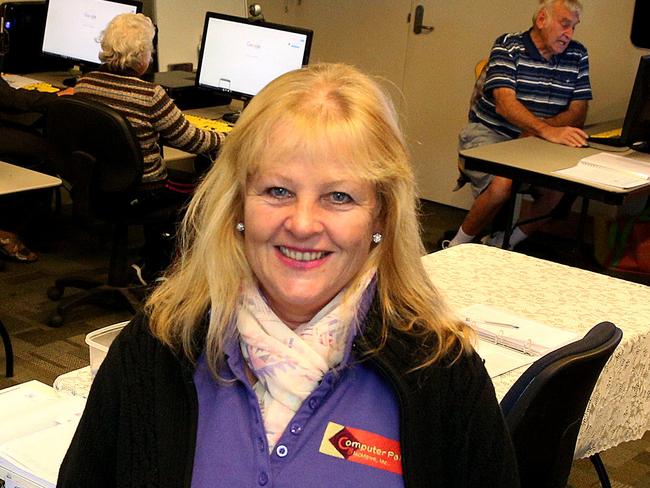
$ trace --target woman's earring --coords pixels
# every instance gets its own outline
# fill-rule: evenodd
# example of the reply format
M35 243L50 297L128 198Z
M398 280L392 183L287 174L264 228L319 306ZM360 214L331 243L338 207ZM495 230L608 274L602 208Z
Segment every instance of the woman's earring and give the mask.
M245 228L245 226L243 222L238 222L236 225L236 230L240 232L244 232Z
M381 233L377 232L372 235L372 242L376 244L378 244L382 241L383 237L383 236Z

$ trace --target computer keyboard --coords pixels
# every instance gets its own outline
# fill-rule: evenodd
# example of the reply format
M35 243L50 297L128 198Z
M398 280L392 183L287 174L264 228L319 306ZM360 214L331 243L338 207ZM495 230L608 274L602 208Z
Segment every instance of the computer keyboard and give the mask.
M192 124L202 129L211 131L216 132L226 133L232 130L232 125L220 119L212 119L195 115L191 115L185 114L186 119Z
M621 128L617 128L612 130L606 131L591 135L588 138L588 142L600 144L613 147L624 147L627 145L622 142L621 137Z

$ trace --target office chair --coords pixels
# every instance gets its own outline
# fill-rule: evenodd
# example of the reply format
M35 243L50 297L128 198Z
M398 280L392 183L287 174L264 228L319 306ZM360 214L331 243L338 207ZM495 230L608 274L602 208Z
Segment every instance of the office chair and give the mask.
M49 320L49 325L56 328L62 325L66 314L71 308L84 304L93 303L124 308L134 314L139 307L143 290L128 285L128 227L134 225L149 225L175 221L178 206L170 206L148 211L139 210L133 191L141 181L143 170L143 161L141 150L132 127L123 116L106 105L76 96L65 96L54 101L48 109L47 124L47 139L65 156L60 176L69 185L75 214L84 218L95 218L113 224L112 248L107 282L75 276L59 278L48 292L49 299L60 300L66 287L80 288L84 291L62 300Z
M5 373L6 377L13 377L13 370L14 358L12 345L10 336L2 321L0 319L0 337L2 338L5 354Z
M566 486L573 460L577 438L587 404L601 371L622 337L622 331L609 322L602 322L594 327L581 339L548 354L535 361L512 386L501 402L501 407L512 437L518 462L522 488L562 488ZM603 487L609 487L609 480L600 456L596 455L591 457Z

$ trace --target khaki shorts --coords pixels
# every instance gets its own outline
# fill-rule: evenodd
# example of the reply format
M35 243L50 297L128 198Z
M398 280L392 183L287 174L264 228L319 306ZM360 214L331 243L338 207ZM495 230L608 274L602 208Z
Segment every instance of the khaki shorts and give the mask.
M458 145L459 151L473 148L485 145L511 140L511 137L499 133L480 123L469 122L460 132ZM459 169L461 176L459 177L457 186L454 191L458 190L468 181L471 185L472 192L475 198L486 189L494 177L493 175L478 171L473 170L461 169L461 165L459 160Z

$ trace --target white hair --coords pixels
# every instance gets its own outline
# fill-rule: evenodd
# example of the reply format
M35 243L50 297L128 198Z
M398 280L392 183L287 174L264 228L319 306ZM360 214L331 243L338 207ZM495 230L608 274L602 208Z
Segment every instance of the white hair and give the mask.
M559 2L561 3L573 13L581 16L583 8L582 3L578 0L539 0L540 5L536 11L533 16L533 24L535 24L539 15L542 11L546 12L548 18L552 17L552 10L554 5Z
M119 15L112 19L100 37L101 51L98 58L116 72L127 69L139 70L143 67L147 67L150 62L153 51L153 40L155 33L155 29L150 19L142 14L127 13Z

